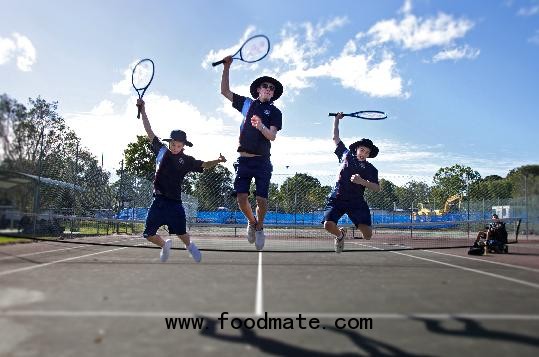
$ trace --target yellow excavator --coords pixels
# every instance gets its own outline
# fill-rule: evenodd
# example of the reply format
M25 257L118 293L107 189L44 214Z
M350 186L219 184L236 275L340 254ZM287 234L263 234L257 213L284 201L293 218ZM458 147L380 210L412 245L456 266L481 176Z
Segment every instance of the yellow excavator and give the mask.
M418 209L416 213L415 210L412 214L414 219L415 218L418 216L428 216L436 214L431 210L426 207L425 206L423 203L418 203Z
M452 211L456 204L460 209L460 204L462 200L462 194L456 194L449 197L446 201L442 209L431 210L426 207L423 203L418 203L418 208L417 212L413 212L412 215L415 220L418 217L439 216L443 215Z
M457 204L459 209L460 209L460 205L462 200L462 195L460 194L457 194L450 196L446 201L442 210L436 210L433 212L437 215L443 215L450 212L454 209Z

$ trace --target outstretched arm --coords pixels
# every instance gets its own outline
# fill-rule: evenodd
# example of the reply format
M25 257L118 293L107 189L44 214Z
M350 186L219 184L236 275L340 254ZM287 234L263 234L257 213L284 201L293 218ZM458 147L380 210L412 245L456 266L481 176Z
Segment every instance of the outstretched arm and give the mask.
M333 128L333 140L336 146L337 145L338 145L341 140L339 134L339 122L343 117L343 112L338 112L334 119Z
M221 83L221 94L231 101L232 103L233 99L233 93L230 89L229 80L229 75L230 67L232 63L233 60L231 56L228 56L223 59L224 63L223 64L223 69Z
M202 167L205 169L212 168L216 166L220 163L222 162L226 162L226 158L220 154L219 158L216 160L209 161L203 162Z
M142 120L144 127L145 130L150 141L151 143L156 135L153 132L146 113L145 108L145 103L140 97L137 101L137 105L140 109Z

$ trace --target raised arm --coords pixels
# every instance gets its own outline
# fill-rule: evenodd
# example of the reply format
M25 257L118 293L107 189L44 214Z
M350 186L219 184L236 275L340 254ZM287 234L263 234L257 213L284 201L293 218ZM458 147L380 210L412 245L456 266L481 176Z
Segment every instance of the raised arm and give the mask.
M153 132L146 113L145 108L145 103L140 97L137 101L137 105L140 109L143 125L149 139L151 143L156 135Z
M334 119L333 128L333 140L336 146L337 145L338 145L341 140L339 134L339 123L342 118L343 118L343 114L342 112L338 112Z
M228 56L223 59L224 63L223 64L223 69L221 83L221 94L231 101L232 103L233 99L233 93L230 89L229 80L230 65L231 66L233 60L231 56Z

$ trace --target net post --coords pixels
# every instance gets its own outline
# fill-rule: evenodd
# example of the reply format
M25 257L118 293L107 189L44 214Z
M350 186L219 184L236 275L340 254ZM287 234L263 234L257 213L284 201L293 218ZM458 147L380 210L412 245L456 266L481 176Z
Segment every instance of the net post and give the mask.
M517 221L515 231L515 243L519 243L518 242L519 231L522 219L520 217Z

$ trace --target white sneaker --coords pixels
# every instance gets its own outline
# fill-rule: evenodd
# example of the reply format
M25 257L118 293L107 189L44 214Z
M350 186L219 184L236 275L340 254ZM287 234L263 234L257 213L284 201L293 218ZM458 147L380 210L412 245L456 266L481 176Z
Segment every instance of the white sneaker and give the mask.
M198 263L201 261L201 253L198 248L195 244L194 242L191 242L187 250L197 264Z
M168 260L170 252L170 250L172 246L172 239L167 239L165 242L165 243L161 250L160 255L160 260L161 262L165 262Z
M254 243L256 238L255 234L256 230L256 225L251 225L251 223L248 223L247 228L247 239L250 244Z
M344 242L346 235L347 232L345 228L340 228L341 235L339 236L341 237L335 237L334 245L336 254L337 253L341 253L343 251L344 247Z
M257 250L260 251L263 249L265 242L265 235L263 229L259 230L256 230L255 233L255 245Z

